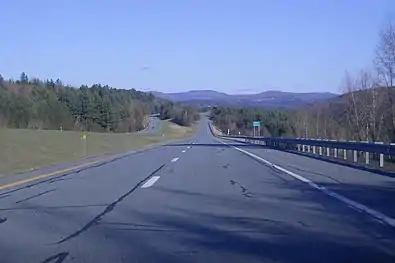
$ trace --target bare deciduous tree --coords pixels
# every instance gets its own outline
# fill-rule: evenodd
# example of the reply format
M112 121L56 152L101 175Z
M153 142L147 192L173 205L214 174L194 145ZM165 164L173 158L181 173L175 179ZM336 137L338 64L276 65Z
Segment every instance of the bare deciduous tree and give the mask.
M348 101L346 110L347 112L347 118L349 126L351 132L350 133L351 139L355 139L360 140L362 139L361 132L363 125L361 124L362 114L362 109L359 97L357 95L358 89L355 84L355 80L352 78L348 72L346 72L343 81L342 88L344 93L348 93Z
M376 48L376 57L374 61L379 77L380 85L387 88L387 97L389 105L390 121L387 125L391 125L390 132L389 130L391 139L395 139L395 92L393 91L395 83L395 26L393 21L389 21L385 28L380 32L379 37L380 37L379 42Z
M389 21L386 27L380 32L379 37L380 37L379 42L376 48L376 57L374 62L380 77L381 82L387 87L393 87L395 83L395 26L393 21Z
M385 110L382 106L383 104L383 95L384 89L379 87L377 78L371 71L365 70L361 70L357 76L352 78L347 72L344 79L343 88L348 95L347 118L351 133L350 132L351 139L358 140L366 140L375 141L380 140Z

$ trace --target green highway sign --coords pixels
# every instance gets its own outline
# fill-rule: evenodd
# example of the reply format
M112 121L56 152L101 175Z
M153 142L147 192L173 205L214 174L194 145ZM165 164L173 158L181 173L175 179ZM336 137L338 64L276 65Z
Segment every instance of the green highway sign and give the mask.
M253 121L253 127L260 127L260 121Z

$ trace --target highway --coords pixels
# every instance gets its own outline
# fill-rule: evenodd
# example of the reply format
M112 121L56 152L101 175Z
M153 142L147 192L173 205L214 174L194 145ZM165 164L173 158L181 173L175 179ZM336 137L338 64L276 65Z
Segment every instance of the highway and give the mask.
M144 129L140 131L137 132L140 133L153 133L157 132L161 129L162 125L162 121L157 117L150 116L148 126Z
M69 170L49 176L46 171L17 176L14 183L9 177L0 179L0 262L49 262L53 263L82 262L317 262L395 262L395 225L392 220L395 216L395 178L362 171L293 154L216 138L209 131L207 119L203 118L195 135L188 139L132 153L102 164L98 163L75 171ZM38 180L29 180L33 175Z

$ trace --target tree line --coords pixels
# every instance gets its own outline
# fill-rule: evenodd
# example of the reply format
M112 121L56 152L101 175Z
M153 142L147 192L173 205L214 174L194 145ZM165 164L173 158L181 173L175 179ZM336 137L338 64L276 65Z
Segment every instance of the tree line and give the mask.
M353 74L346 72L341 84L342 95L328 101L315 103L287 111L281 110L241 109L219 108L212 110L212 120L224 131L230 130L234 134L240 133L248 135L252 134L252 121L259 119L262 123L262 136L285 137L299 137L341 140L374 141L395 142L395 25L391 20L379 35L379 41L375 49L375 56L370 67Z
M210 118L222 132L227 133L229 128L230 134L235 135L239 134L244 135L253 135L253 121L261 121L260 134L261 136L272 137L291 137L295 134L291 124L289 112L284 110L266 110L251 108L240 108L218 107L214 107L210 113Z
M375 49L375 56L372 61L371 65L355 73L345 72L340 88L343 93L339 98L320 105L314 105L308 109L302 111L297 115L299 128L302 126L311 137L340 139L362 141L374 141L395 142L395 31L395 27L393 21L389 21L387 25L379 32L379 40Z
M191 125L199 116L195 109L186 107L157 98L150 93L141 92L134 89L126 90L113 88L107 85L95 84L89 87L85 85L75 88L68 85L64 85L60 79L55 80L49 79L44 81L37 78L29 79L26 73L22 72L19 80L5 80L0 74L0 127L19 128L76 130L107 132L131 132L141 130L146 126L147 116L152 113L159 113L162 119L171 119L179 125Z

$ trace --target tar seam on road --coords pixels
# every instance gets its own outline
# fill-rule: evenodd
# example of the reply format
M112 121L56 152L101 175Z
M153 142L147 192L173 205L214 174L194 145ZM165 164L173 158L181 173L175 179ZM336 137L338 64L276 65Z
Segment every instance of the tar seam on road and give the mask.
M81 228L68 236L55 243L56 244L60 244L65 242L78 236L82 233L86 231L91 227L99 222L106 214L110 212L115 208L117 204L121 202L127 197L140 187L143 183L162 169L165 165L166 164L162 164L160 167L155 170L142 180L138 182L135 186L112 203L105 208L103 212L102 212L96 216Z
M69 252L63 252L59 253L48 258L43 261L42 263L47 263L52 262L57 263L61 263L66 259L69 254ZM54 261L55 260L57 261Z
M160 176L154 176L152 177L145 182L141 187L142 188L148 188L152 186L156 181L160 179Z
M55 189L50 189L52 190L48 190L34 195L21 200L15 202L16 204L27 201L32 199L46 194L57 190Z
M370 215L384 223L390 226L395 227L395 219L385 215L380 212L370 208L364 205L352 200L345 197L330 190L311 181L310 180L290 171L282 167L268 161L256 155L244 150L232 145L230 145L220 140L218 140L222 143L226 145L231 146L235 149L253 158L258 160L267 165L283 172L303 182L308 184L314 188L321 191L326 194L358 210L366 213Z
M175 162L179 160L179 158L177 156L175 159L174 157L171 161L171 162Z

